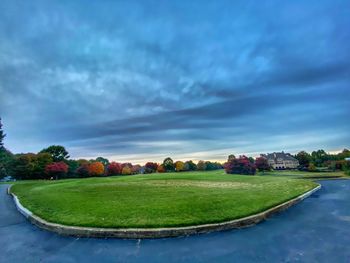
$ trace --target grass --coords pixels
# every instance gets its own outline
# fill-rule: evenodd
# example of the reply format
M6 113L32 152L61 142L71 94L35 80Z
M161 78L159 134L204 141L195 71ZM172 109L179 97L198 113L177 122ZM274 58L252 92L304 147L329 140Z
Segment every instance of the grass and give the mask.
M260 212L291 199L315 187L316 183L309 180L296 180L285 177L226 175L222 169L218 171L156 174L82 179L72 179L57 181L40 181L14 184L11 189L19 198L23 205L47 221L68 225L98 227L130 228L135 227L143 228L185 226L226 221L243 217Z
M312 179L320 179L325 178L323 179L342 178L349 178L345 173L341 171L329 172L310 172L306 171L290 170L283 170L281 171L272 171L268 172L260 173L260 175L283 176L291 178Z

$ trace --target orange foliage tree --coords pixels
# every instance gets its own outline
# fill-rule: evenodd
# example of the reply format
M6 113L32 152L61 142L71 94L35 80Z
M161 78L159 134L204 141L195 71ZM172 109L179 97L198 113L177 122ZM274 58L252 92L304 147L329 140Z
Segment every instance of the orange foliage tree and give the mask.
M157 169L157 172L160 173L165 173L166 171L163 165L159 165Z
M124 166L124 168L122 170L122 174L124 175L128 175L132 174L132 171L130 167L128 166Z
M104 165L100 162L94 162L90 164L89 165L88 171L89 169L89 175L92 176L100 176L104 174Z

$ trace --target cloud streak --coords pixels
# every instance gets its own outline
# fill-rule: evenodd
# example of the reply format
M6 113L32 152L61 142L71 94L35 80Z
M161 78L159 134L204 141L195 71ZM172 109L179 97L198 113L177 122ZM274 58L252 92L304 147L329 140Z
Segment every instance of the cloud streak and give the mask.
M332 151L348 146L350 142L348 117L350 112L350 31L346 25L350 24L347 1L311 1L302 5L286 1L266 1L258 4L252 1L222 1L215 3L208 1L181 1L160 3L156 1L101 2L92 0L88 6L82 1L33 1L29 2L4 0L0 4L0 38L0 113L3 118L8 136L5 144L15 152L37 151L48 144L65 144L74 157L92 157L103 154L114 159L142 161L149 159L159 160L168 155L180 158L224 159L228 153L255 153L282 149L290 151L322 147Z

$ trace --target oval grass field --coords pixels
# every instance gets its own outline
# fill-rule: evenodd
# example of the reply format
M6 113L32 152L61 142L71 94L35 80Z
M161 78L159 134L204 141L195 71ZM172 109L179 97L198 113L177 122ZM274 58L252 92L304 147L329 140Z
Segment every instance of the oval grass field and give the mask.
M222 170L217 171L153 174L96 178L74 179L55 181L34 181L15 184L10 190L18 196L23 205L34 213L47 221L66 225L79 226L113 228L151 228L185 226L196 225L221 222L240 218L260 212L291 199L315 187L316 183L306 180L269 176L256 176L228 175Z

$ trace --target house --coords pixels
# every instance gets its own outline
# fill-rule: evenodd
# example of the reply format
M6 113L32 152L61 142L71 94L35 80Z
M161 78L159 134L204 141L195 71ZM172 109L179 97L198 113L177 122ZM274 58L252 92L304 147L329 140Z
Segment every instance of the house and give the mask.
M274 169L296 169L299 165L299 161L290 154L288 153L284 153L283 151L281 152L277 152L265 154L261 154L261 156L267 159L270 166Z

